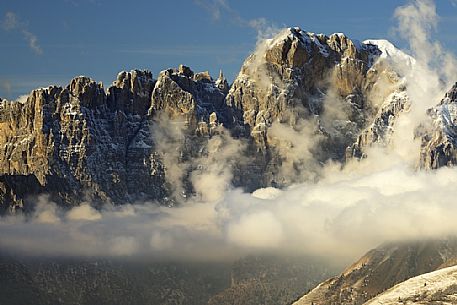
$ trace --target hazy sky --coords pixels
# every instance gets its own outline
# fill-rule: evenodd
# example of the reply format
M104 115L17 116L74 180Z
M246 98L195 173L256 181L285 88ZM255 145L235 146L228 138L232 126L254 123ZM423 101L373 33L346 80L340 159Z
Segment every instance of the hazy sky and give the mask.
M407 2L395 0L371 1L364 0L276 1L214 0L170 0L166 1L146 0L131 1L103 0L1 0L0 5L0 96L12 99L37 87L53 84L65 85L75 76L84 74L108 86L121 70L138 68L151 70L156 75L161 70L184 63L196 71L209 70L213 76L222 68L231 82L236 75L244 59L254 48L259 27L272 26L278 27L299 26L305 30L324 33L343 32L353 38L361 40L369 38L387 38L402 47L402 43L394 33L395 22L392 16L394 8ZM454 30L457 24L457 6L450 0L439 0L437 4L438 15L442 16L438 36L443 45L457 52L457 34Z

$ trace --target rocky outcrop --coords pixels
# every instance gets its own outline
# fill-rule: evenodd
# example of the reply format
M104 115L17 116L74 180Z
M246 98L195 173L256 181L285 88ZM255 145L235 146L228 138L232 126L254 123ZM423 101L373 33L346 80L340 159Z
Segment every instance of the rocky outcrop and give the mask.
M385 244L369 252L338 276L329 279L320 284L294 304L299 305L355 305L362 304L395 285L417 275L433 271L446 266L450 262L455 262L457 255L457 239L422 241Z
M430 126L421 125L417 130L417 134L421 137L421 155L419 164L420 168L429 169L435 169L444 166L454 165L457 164L457 83L446 94L444 99L435 107L428 110L427 113L431 119Z
M8 118L2 122L1 142L5 146L0 157L2 174L11 175L34 175L45 189L58 177L61 181L60 189L69 191L55 200L64 204L74 204L81 199L107 201L131 200L141 194L147 194L152 198L158 198L162 192L161 185L160 164L155 160L150 146L137 146L144 118L118 110L114 111L108 107L107 99L113 100L111 96L107 97L102 86L86 77L76 77L66 88L52 87L33 91L25 103L9 102L3 104L3 112ZM131 187L128 182L136 180L135 187ZM141 149L141 158L137 155Z
M9 213L14 214L18 210L22 210L27 209L25 199L31 196L37 195L44 190L34 175L4 175L0 177L0 214L4 214Z
M152 76L152 72L146 71L134 70L129 72L124 71L118 74L117 79L109 89L108 98L108 107L112 110L116 111L121 111L127 114L132 114L145 115L150 107L150 99L153 88L154 90L155 81Z
M367 73L372 64L371 57L378 55L380 51L373 45L366 45L353 42L343 34L335 34L328 36L304 32L298 28L291 28L285 30L272 40L268 41L246 60L227 97L227 102L242 111L244 122L253 130L260 129L262 124L271 125L274 121L278 121L295 125L298 119L323 114L324 110L325 97L330 90L336 93L334 97L343 99L352 94L360 96L360 103L354 106L364 107L365 98L362 94L367 86Z
M225 98L228 84L222 74L216 82L206 73L194 73L187 67L181 66L176 70L163 71L156 82L149 71L139 71L121 72L106 93L103 86L86 77L75 77L66 88L52 87L34 90L25 102L1 101L0 142L2 146L0 153L1 193L3 210L13 210L25 207L24 200L31 197L17 189L38 189L28 195L44 192L53 194L51 199L63 205L73 205L85 200L97 203L107 202L120 203L150 200L163 200L170 196L169 183L162 157L157 150L152 130L154 118L160 113L165 113L170 121L184 119L187 123L186 131L189 137L201 136L204 142L190 139L195 145L186 146L186 150L198 152L206 139L225 123L230 124ZM21 183L13 183L10 177L17 177ZM55 191L57 182L59 191Z
M172 120L183 120L191 133L197 132L206 136L215 129L219 123L228 127L232 125L232 119L229 115L229 111L228 107L225 103L225 98L228 84L223 75L216 82L212 79L208 72L194 74L194 72L188 67L181 65L177 70L171 69L162 71L159 75L156 85L153 91L149 112L152 116L159 112L165 113Z
M361 132L354 143L346 149L346 159L357 158L362 158L366 157L365 149L377 145L383 147L387 147L391 139L394 132L394 125L399 115L403 112L408 110L410 106L409 98L404 90L398 90L390 94L385 101L374 117L372 123Z
M318 115L323 112L322 103L326 92L333 82L328 79L338 80L335 89L343 94L360 89L364 75L368 69L368 63L361 58L367 57L368 52L357 50L352 42L343 35L335 34L329 37L304 32L297 28L285 29L274 40L268 41L246 60L238 77L234 82L227 98L228 103L241 111L243 117L239 119L244 121L249 127L253 135L259 132L258 138L260 142L265 138L265 130L263 126L269 126L275 121L287 123L294 126L299 118L306 118L312 115ZM354 86L349 89L349 83ZM348 78L352 80L342 81Z
M309 172L318 172L321 164L329 160L343 161L348 157L362 157L364 148L377 142L386 143L390 131L399 113L406 109L407 99L402 78L388 63L388 56L373 42L362 43L352 40L340 33L329 36L305 32L298 28L289 28L257 48L256 52L247 59L228 93L227 102L234 110L234 117L244 124L245 132L255 140L257 151L261 152L267 175L263 175L264 183L282 186L314 177ZM288 134L294 134L303 137L302 142L308 142L310 147L297 155L311 155L305 158L292 157L280 152L298 146L292 141L277 141L282 138L274 133L270 127L279 124L289 130ZM280 169L287 163L295 170L286 172ZM378 60L382 54L384 60Z

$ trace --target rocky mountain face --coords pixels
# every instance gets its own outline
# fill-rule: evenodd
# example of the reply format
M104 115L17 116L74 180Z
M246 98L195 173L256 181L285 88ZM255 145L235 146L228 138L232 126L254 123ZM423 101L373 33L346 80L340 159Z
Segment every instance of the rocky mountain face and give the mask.
M304 32L298 28L290 28L285 30L272 39L259 46L254 54L247 58L226 99L228 105L234 107L237 120L245 123L246 134L250 134L255 141L257 150L263 153L267 170L263 176L264 184L284 186L318 174L319 164L329 160L343 161L348 157L361 157L363 148L375 142L383 142L387 137L386 129L390 128L394 122L390 115L401 112L406 102L401 76L389 66L384 59L379 60L383 51L372 42L362 43L351 40L341 33L328 36ZM293 136L287 136L292 131Z
M383 245L369 252L339 275L324 281L294 304L299 305L352 305L363 304L393 286L415 276L433 271L454 264L457 257L457 239L445 240L393 243Z
M457 163L457 84L455 84L446 94L443 100L435 107L428 110L427 113L431 119L431 126L423 127L418 128L418 134L421 138L421 148L420 167L426 169L436 169L443 166L453 165Z
M242 143L242 150L230 157L238 161L231 164L233 175L232 184L252 190L262 186L284 186L294 182L318 178L320 166L329 159L343 162L347 158L363 156L364 147L387 141L397 114L405 109L407 102L401 76L388 65L386 52L372 42L362 43L351 40L342 34L324 35L304 32L298 28L289 28L263 44L247 59L231 87L222 74L215 81L207 72L195 73L186 66L162 71L156 80L149 71L122 72L108 89L86 77L75 77L66 88L55 86L34 90L24 102L0 100L0 188L1 208L3 212L28 209L28 197L44 193L59 204L70 206L83 202L120 204L128 202L155 200L168 204L195 193L191 179L193 171L204 168L199 160L208 156L208 143L211 138L218 136Z
M149 72L133 71L129 73L121 73L107 95L103 87L87 77L76 77L66 88L52 87L33 91L24 103L14 102L2 102L1 140L3 147L0 159L3 175L32 176L36 178L33 187L50 194L52 199L63 204L76 204L78 200L84 199L98 201L123 200L127 202L136 197L146 196L157 199L163 194L163 170L152 153L148 154L151 149L143 140L151 143L148 129L144 123L144 117L149 105L144 103L145 99L149 99L154 82ZM18 195L15 191L17 186L9 180L5 183L13 193L13 197ZM121 97L126 98L122 103L117 101Z
M76 77L66 88L54 87L34 90L25 102L1 101L0 142L2 146L0 154L2 210L12 210L23 207L26 196L42 193L49 194L52 200L65 205L74 205L81 201L122 203L140 200L157 200L165 198L168 193L164 166L155 148L151 127L150 113L162 111L171 116L183 116L190 128L204 136L209 135L224 117L217 118L218 110L225 105L223 101L228 86L223 76L216 83L206 74L193 74L186 66L177 70L168 70L161 73L158 80L154 80L151 73L146 71L121 72L106 94L103 86L86 77Z

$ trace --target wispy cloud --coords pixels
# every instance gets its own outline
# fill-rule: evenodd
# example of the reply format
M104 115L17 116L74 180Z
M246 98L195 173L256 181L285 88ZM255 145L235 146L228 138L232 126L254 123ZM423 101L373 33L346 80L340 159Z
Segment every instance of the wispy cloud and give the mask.
M233 11L225 0L194 0L194 3L206 10L211 16L212 16L213 20L220 20L222 15L224 11L231 13L233 13Z
M277 26L272 26L265 18L259 17L261 18L247 19L243 18L239 13L230 6L227 0L194 0L194 3L202 8L209 13L214 21L219 21L225 18L226 19L235 24L242 27L248 27L256 30L261 38L266 38L262 36L271 36L271 29L276 29L272 32L278 32Z
M39 55L43 54L43 51L39 44L37 36L31 32L28 28L27 24L21 21L15 13L11 12L7 12L2 22L2 26L3 30L8 31L16 31L22 35L23 39L27 42L29 46L32 51Z
M15 14L11 12L7 12L4 19L3 24L3 28L6 30L12 30L16 28L18 24L18 22Z

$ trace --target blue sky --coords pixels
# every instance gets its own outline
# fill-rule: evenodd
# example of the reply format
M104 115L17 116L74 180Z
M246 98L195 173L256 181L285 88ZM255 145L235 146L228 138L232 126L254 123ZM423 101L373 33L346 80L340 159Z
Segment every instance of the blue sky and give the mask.
M221 68L232 82L244 59L255 47L257 31L252 25L252 21L264 18L265 24L277 27L298 26L305 30L322 33L344 32L352 38L363 40L369 38L386 38L403 48L407 47L396 35L394 29L396 25L393 15L394 9L408 1L334 0L306 1L294 0L271 1L261 0L170 0L164 1L148 0L128 1L106 0L1 0L0 5L0 97L12 99L27 93L34 88L52 84L65 85L76 75L86 75L109 86L119 71L138 68L151 70L155 76L161 70L184 63L196 71L209 70L214 77ZM457 6L450 0L436 0L438 14L442 17L436 37L446 47L457 54Z

